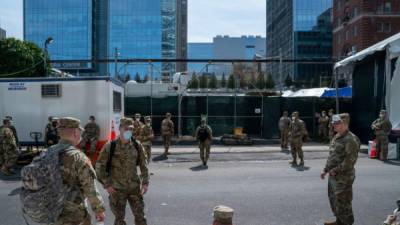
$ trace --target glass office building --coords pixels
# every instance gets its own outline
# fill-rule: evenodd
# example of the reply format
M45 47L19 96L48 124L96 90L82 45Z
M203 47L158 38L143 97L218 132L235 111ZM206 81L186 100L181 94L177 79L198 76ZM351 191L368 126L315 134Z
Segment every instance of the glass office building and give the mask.
M324 59L328 60L332 58L332 25L331 18L332 0L293 0L289 1L273 0L267 0L267 57L277 57L281 56L285 59ZM298 84L306 86L317 86L322 77L329 77L332 73L332 64L316 64L284 63L279 66L279 63L271 63L268 67L269 72L273 75L278 84L282 85L284 80L289 74Z
M45 40L49 37L53 38L55 42L48 46L49 55L53 60L92 59L93 49L92 40L93 36L92 29L92 20L93 16L92 11L92 0L30 0L25 0L23 5L24 9L24 40L34 42L40 47L44 47ZM56 66L60 68L79 69L91 69L91 63L64 63Z
M187 14L187 0L99 0L95 1L89 0L24 0L24 39L32 41L42 46L47 37L52 36L54 41L49 47L51 59L67 60L72 59L105 59L114 60L118 52L117 59L149 59L186 58ZM132 63L128 64L118 63L116 67L114 63L101 63L92 65L92 74L99 75L116 75L125 76L129 74L132 78L137 74L143 77L152 73L155 78L163 75L170 76L177 70L184 69L173 63L153 63L153 67L146 63Z

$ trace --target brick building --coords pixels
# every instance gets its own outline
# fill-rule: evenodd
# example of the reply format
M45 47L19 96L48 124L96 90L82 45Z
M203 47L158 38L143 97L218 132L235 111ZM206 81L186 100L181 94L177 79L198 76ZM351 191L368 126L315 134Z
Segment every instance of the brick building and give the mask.
M400 32L400 0L334 0L333 9L333 57L338 60L345 58L352 54L360 51L378 42L399 32Z

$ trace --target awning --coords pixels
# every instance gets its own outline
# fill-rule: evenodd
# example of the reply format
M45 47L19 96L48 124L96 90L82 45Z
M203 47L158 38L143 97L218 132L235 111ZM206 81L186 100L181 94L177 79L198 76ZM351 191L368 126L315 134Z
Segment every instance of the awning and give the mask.
M398 33L380 42L353 55L343 60L336 63L335 65L335 69L339 67L345 66L353 62L359 61L370 55L374 54L374 53L379 51L383 51L388 48L391 54L396 55L400 54L400 33Z
M346 87L342 88L339 88L338 91L338 96L341 98L351 98L352 96L352 87ZM336 89L329 89L324 92L321 97L327 98L331 98L336 97Z

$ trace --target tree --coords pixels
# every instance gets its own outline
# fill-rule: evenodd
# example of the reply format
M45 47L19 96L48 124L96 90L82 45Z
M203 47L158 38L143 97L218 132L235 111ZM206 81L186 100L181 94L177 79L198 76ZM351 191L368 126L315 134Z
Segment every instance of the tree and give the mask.
M0 39L0 77L14 78L19 77L42 77L51 72L51 64L48 62L45 70L44 66L44 59L46 56L46 62L50 61L48 57L45 55L44 51L35 44L34 43L18 40L14 38L9 38L5 39Z
M232 74L231 74L228 79L228 84L227 84L229 89L234 89L236 88L235 79L234 75Z
M265 87L268 89L271 89L275 87L275 83L271 74L268 74L267 79L265 83Z
M215 75L216 74L212 74L210 78L209 84L209 88L214 89L218 88L217 87L217 81L218 83L217 78Z
M259 74L258 75L256 85L258 89L264 89L265 87L265 80L264 75L265 74L261 73Z
M223 73L221 80L221 87L224 88L225 88L227 83L225 75L225 73Z
M293 85L293 81L290 75L287 75L287 76L284 82L286 87L291 87Z
M146 74L144 78L144 82L147 82L151 80L150 76L147 74Z
M198 89L199 85L199 81L195 72L193 72L192 76L190 82L189 80L188 88L193 89Z
M239 79L239 85L241 89L244 89L248 87L248 83L244 76L241 76Z
M199 81L200 79L199 84L200 88L208 88L208 80L207 76L203 74L202 76L201 74Z
M125 82L126 83L130 81L131 79L129 72L125 77L124 83Z
M137 72L135 76L135 80L137 83L141 83L141 79L139 73Z

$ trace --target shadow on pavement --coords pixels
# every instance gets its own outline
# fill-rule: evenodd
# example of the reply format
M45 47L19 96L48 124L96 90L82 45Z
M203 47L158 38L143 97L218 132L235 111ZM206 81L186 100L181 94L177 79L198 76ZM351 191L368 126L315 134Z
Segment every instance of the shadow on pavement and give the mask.
M1 171L0 174L0 180L7 181L17 181L21 180L21 176L20 174L22 167L18 166L13 168L13 172L14 174L8 176L4 175Z
M19 195L21 191L21 187L20 187L18 188L17 188L11 191L8 195L8 196L12 196Z
M286 154L287 155L291 154L290 150L288 149L285 149L281 150L281 152Z
M157 156L152 159L152 161L156 162L159 161L164 161L168 159L168 156L164 154L160 154L162 155Z
M384 161L385 164L396 166L400 166L400 161L394 161L388 160L390 161Z
M189 169L195 172L207 170L208 168L208 166L201 165L197 165L199 166L192 167Z
M304 171L308 171L310 168L311 167L303 166L299 166L294 168L296 169L296 170L300 172Z

